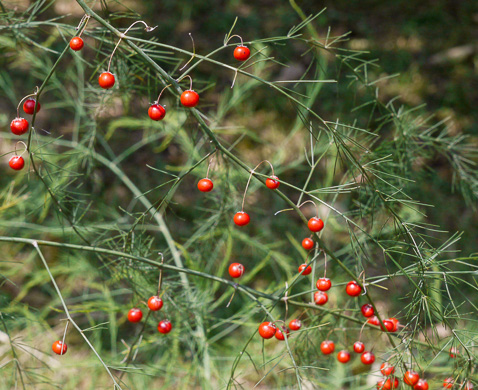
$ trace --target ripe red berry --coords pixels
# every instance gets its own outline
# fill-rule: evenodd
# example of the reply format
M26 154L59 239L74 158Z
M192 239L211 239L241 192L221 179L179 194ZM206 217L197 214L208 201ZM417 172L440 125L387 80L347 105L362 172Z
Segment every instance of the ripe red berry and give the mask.
M198 104L199 100L199 96L198 93L192 90L185 90L181 95L180 99L183 106L188 107L194 107Z
M234 51L234 58L240 61L244 61L248 59L250 55L250 50L248 47L244 46L240 45L242 46L237 46Z
M364 344L362 342L358 341L356 342L355 342L353 346L354 352L359 353L360 353L364 352L365 348Z
M67 351L67 346L66 342L64 345L63 342L61 340L57 340L59 341L55 341L52 345L52 348L53 352L59 355L64 355Z
M335 345L333 341L326 340L322 342L320 347L323 354L326 355L333 353L335 349Z
M237 278L241 277L244 273L245 270L243 265L239 263L232 263L229 267L229 273L232 278Z
M70 41L70 48L75 51L78 51L82 49L84 45L84 43L81 37L73 37Z
M323 291L328 291L331 287L331 283L330 279L323 277L325 278L319 278L316 283L316 286L318 290Z
M429 386L426 380L422 379L419 379L417 383L413 388L415 390L428 390L429 388Z
M233 218L236 225L240 226L244 226L248 224L250 222L250 218L248 214L242 211L236 213Z
M156 311L160 310L163 306L163 301L160 297L156 296L151 296L148 301L148 306L151 311Z
M324 223L320 218L314 217L308 221L308 228L313 232L318 232L322 230L324 226Z
M309 238L304 238L302 242L302 245L305 250L309 250L313 249L315 244L313 240Z
M367 321L367 323L377 326L381 325L380 324L380 322L377 316L374 316L370 317Z
M394 377L392 378L390 378L386 379L383 385L383 390L394 390L399 388L400 383L398 379Z
M384 321L383 319L383 325L385 326L385 329L382 327L382 331L386 329L387 332L393 332L394 327L395 327L394 323L390 320L389 319L385 319Z
M317 305L323 305L327 303L328 301L328 296L326 292L321 291L317 291L314 295L314 300Z
M393 374L395 371L395 367L387 362L383 362L380 368L381 373L385 376L389 376Z
M213 188L213 183L210 179L206 178L204 178L198 181L197 188L202 192L210 192Z
M115 78L113 74L109 72L103 72L99 77L99 84L101 88L105 89L109 89L113 87L115 83Z
M443 383L443 387L449 389L453 388L454 383L454 379L451 377L447 378L446 378Z
M9 165L12 169L17 170L21 170L24 166L24 159L20 156L13 155L9 160Z
M26 119L17 117L11 122L10 127L13 134L17 135L21 135L25 134L28 130L29 128L29 124L27 120Z
M132 308L128 313L128 320L133 323L140 322L142 318L142 312L140 309L136 308Z
M159 121L163 119L164 118L166 114L166 110L165 109L162 105L158 104L153 104L149 107L148 112L148 114L151 119L155 121Z
M337 360L341 363L346 363L350 361L351 357L349 352L345 350L341 350L337 355Z
M384 385L385 381L386 380L382 379L378 381L376 385L377 390L384 390Z
M405 384L412 386L415 386L419 380L420 378L418 373L410 370L405 372L403 380Z
M296 331L300 329L302 325L301 321L298 319L294 319L289 322L289 327L292 331Z
M172 329L172 325L170 321L166 319L161 321L158 324L158 328L157 328L160 333L165 334L169 333Z
M261 337L265 339L269 339L273 337L276 333L276 326L271 322L264 322L260 324L259 329L259 333Z
M361 355L361 360L363 364L370 365L374 363L375 359L374 353L367 351Z
M392 332L396 332L398 329L399 324L399 320L395 318L391 317L393 318L388 319L393 322L394 326Z
M308 275L312 272L312 268L306 264L303 264L299 266L298 271L300 274L302 271L302 275ZM304 269L305 267L305 271Z
M346 293L350 296L354 297L359 296L362 290L362 289L355 281L351 281L347 284L346 289Z
M367 304L362 305L361 310L362 313L364 317L370 317L374 315L374 310L372 305L367 303Z
M275 334L275 338L282 341L285 340L284 331L287 335L288 337L289 333L289 330L282 327L280 328L282 329L277 328Z
M450 348L449 352L449 356L452 358L456 358L459 353L459 352L458 348L454 347Z
M30 98L26 100L23 105L23 109L26 114L33 115L33 114L35 110L35 104L36 106L36 112L38 113L40 110L41 106L39 102L37 104L35 99Z
M273 190L278 188L280 184L279 180L277 176L271 176L271 177L266 179L266 185L268 188Z

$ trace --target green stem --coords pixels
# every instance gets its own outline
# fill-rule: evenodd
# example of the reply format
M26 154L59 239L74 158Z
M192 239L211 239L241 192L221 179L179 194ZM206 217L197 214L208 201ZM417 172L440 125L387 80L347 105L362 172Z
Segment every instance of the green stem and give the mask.
M140 331L131 345L130 349L129 349L125 364L125 367L123 367L123 370L119 376L118 379L121 383L122 378L126 372L126 370L130 363L132 359L134 347L137 344L145 330L147 322L150 316L151 312L149 309L148 312L142 325L142 327Z
M31 164L35 173L43 183L53 201L57 207L58 211L63 215L75 232L84 242L89 244L89 242L79 231L76 227L73 221L68 214L63 211L63 208L45 180L41 175L35 163L34 154L31 148L31 144L33 136L34 127L36 118L37 110L34 110L31 123L31 127L30 131L28 135L27 144L27 149L29 156ZM55 72L62 59L69 49L69 45L67 45L63 51L59 56L36 93L36 102L38 103L40 99L41 94L52 76Z
M97 357L113 381L115 388L122 389L119 385L108 367L102 359L82 330L76 323L72 318L70 314L67 306L63 298L60 290L56 282L42 253L39 247L39 243L34 240L29 240L29 244L30 244L34 247L42 261L45 268L55 289L64 309L66 315L68 319L81 335Z

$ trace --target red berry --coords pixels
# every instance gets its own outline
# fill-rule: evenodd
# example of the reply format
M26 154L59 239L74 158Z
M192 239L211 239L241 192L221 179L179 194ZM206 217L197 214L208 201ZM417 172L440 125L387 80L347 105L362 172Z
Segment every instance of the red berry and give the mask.
M395 371L395 367L391 365L387 362L383 362L380 368L381 373L385 376L389 376L393 374Z
M266 185L268 188L273 190L278 188L280 184L280 183L277 176L271 176L271 177L266 179Z
M398 329L399 324L399 320L398 320L395 318L390 318L389 320L393 322L394 326L392 332L396 332Z
M353 346L354 352L358 353L362 353L365 349L365 347L363 343L359 341L356 341Z
M161 321L158 324L158 328L157 328L160 333L165 334L169 333L172 329L172 325L170 321L166 319Z
M306 264L301 264L298 269L299 273L303 272L302 273L302 275L308 275L312 272L312 268Z
M149 107L148 112L148 114L151 119L155 121L159 121L163 119L164 118L166 114L166 110L165 109L162 105L158 104L153 104Z
M289 327L292 331L296 331L300 329L302 325L301 321L298 319L294 319L289 322Z
M243 265L239 263L232 263L229 267L229 273L232 278L238 278L242 276L244 274L245 270Z
M349 352L345 350L341 350L337 355L337 360L342 363L346 363L349 362L351 357Z
M242 46L237 46L234 51L234 58L240 61L244 61L248 59L250 55L250 50L248 47L244 46L240 45Z
M374 363L375 359L374 353L367 351L361 355L361 360L363 364L369 365Z
M305 250L309 250L313 249L315 244L313 240L309 238L304 238L302 242L302 245Z
M413 388L415 390L428 390L429 388L429 386L426 380L422 379L419 379L417 383Z
M328 300L328 296L326 292L321 291L317 291L314 295L314 300L317 305L322 305L326 304Z
M454 383L454 379L451 377L444 379L443 387L449 389L453 388Z
M24 159L20 156L13 155L9 160L9 165L12 169L17 170L21 170L24 166Z
M36 112L38 113L40 110L41 106L39 102L37 104L35 99L30 98L26 100L23 105L23 109L26 114L33 115L33 114L35 110L35 103L36 105Z
M109 72L103 72L99 77L99 84L101 88L105 89L109 89L113 87L115 83L115 78L113 74Z
M335 349L335 345L333 341L332 341L327 340L322 342L320 347L323 354L326 355L333 353Z
M185 90L181 95L180 99L183 106L188 107L194 107L198 104L199 100L199 94L192 90Z
M418 373L414 371L410 371L409 369L404 375L404 376L403 380L405 384L412 386L416 385L420 378Z
M449 352L449 356L452 358L456 358L459 353L459 352L458 348L454 347L450 348Z
M213 188L213 183L210 179L206 178L204 178L198 181L197 188L202 192L210 192Z
M370 317L374 315L374 310L372 305L370 304L365 304L361 306L361 311L364 317Z
M160 310L163 306L163 302L161 298L157 296L151 296L148 301L148 306L151 311L156 311Z
M20 135L24 134L28 131L29 127L29 123L26 119L17 117L11 122L10 126L12 133L16 135Z
M70 41L70 48L75 51L78 51L82 49L84 45L82 38L78 37L73 37Z
M308 221L308 228L313 232L318 232L322 230L324 226L324 223L320 218L314 217Z
M128 314L128 320L133 323L140 322L142 318L142 312L140 309L136 308L131 308Z
M359 296L362 290L362 289L355 281L351 281L347 284L346 289L346 293L350 296L354 297Z
M233 218L236 225L240 226L244 226L248 224L250 222L250 218L248 214L242 211L236 213Z
M387 332L393 332L393 330L395 326L393 322L391 320L387 319L385 320L383 320L383 324L385 327L385 329L382 327L382 331L383 329L384 331L386 328Z
M370 317L367 321L367 323L377 326L381 325L380 324L380 322L377 316L374 316Z
M386 379L383 385L383 390L391 390L398 389L400 384L399 380L396 378L389 378L387 379Z
M52 348L53 352L59 355L64 355L67 351L67 346L66 342L64 345L62 341L58 340L59 341L55 341L52 345Z
M376 385L377 390L384 390L384 386L385 380L383 379L379 381L378 381Z
M281 340L281 341L285 340L284 331L288 336L289 334L289 330L287 329L282 328L282 329L277 328L275 334L276 339Z
M316 285L317 289L321 291L328 291L331 287L331 283L330 279L324 277L317 280Z
M261 337L265 339L269 339L273 337L276 333L276 326L271 322L264 322L260 324L259 329L259 333Z

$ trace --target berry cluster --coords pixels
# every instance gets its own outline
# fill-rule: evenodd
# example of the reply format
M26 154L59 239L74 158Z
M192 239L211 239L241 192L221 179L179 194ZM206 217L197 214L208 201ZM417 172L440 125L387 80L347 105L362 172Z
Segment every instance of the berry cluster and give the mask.
M24 118L20 117L19 110L23 101L23 109L25 113L29 115L33 115L39 112L41 107L40 103L34 98L31 96L35 97L37 93L34 93L23 98L19 103L17 110L17 117L13 119L10 125L11 132L16 135L22 135L28 132L30 126L28 121ZM18 156L15 149L15 153L9 160L9 165L12 169L17 170L22 170L25 164L24 158L21 156L23 155ZM25 143L25 151L27 149Z
M159 296L159 289L158 291L158 295L151 296L148 300L147 305L150 311L155 312L161 310L163 306L163 300ZM132 323L138 323L142 320L143 316L141 309L135 307L130 309L127 316L128 320ZM52 348L53 352L59 355L64 355L67 351L67 344L60 340L53 342ZM172 323L167 319L162 319L158 324L157 328L159 333L165 334L169 333L172 329ZM161 282L161 275L160 280Z
M29 115L35 115L41 110L41 104L37 101L38 89L34 94L24 97L19 103L17 109L17 116L11 121L10 128L12 133L19 136L28 132L30 125L26 119L21 117L19 111L22 104L24 112ZM132 27L138 23L144 24L146 31L155 30L142 21L137 21L132 24L121 36L110 56L107 71L101 73L98 79L99 86L104 89L111 89L115 84L116 80L114 75L110 70L112 58L121 41ZM178 82L187 77L190 81L190 88L182 92L180 96L180 102L184 107L193 108L199 103L199 94L192 89L192 79L188 74L177 80ZM166 117L166 108L159 103L162 93L172 85L167 85L160 93L156 101L148 108L148 115L152 120L159 121ZM78 35L72 38L68 44L73 51L81 51L84 47L84 42L81 36L87 26L90 16L86 14L81 20L78 27L83 26ZM148 308L153 312L159 311L163 306L163 301L159 295L162 271L160 271L158 294L150 297L147 303ZM241 44L234 49L233 57L239 61L246 61L250 56L250 49L245 46L240 36L233 36L241 39ZM22 156L18 156L15 148L15 154L9 159L9 166L15 170L20 170L24 167L25 162ZM134 307L128 311L128 320L133 323L139 323L143 317L141 309ZM232 263L229 268L230 277L238 278L244 274L244 265L237 263ZM198 189L203 192L210 192L213 188L213 183L207 176L198 182ZM58 340L53 343L52 348L53 352L59 355L64 355L67 351L66 342ZM172 323L167 319L163 319L158 324L157 330L164 335L172 331ZM237 225L243 226L249 223L249 216L245 213L239 213L233 218ZM280 184L277 177L273 175L265 181L267 186L272 189L278 188ZM19 140L25 147L26 152L29 146Z
M158 287L157 294L150 297L147 302L147 305L151 313L152 312L156 312L162 309L164 304L160 294L162 283L162 267L159 273ZM140 323L143 317L143 313L141 309L137 307L134 307L129 310L127 317L128 321L132 323ZM171 332L172 328L172 323L167 319L163 319L159 321L157 328L158 332L162 334L167 334ZM67 350L67 346L63 339L63 341L57 341L53 344L52 348L53 352L59 355L64 355ZM165 263L164 262L164 258L161 252L161 264ZM68 321L65 330L65 339L69 323ZM149 314L146 318L146 321L149 316Z
M17 111L17 117L12 120L10 127L13 134L18 135L22 135L28 132L30 126L28 121L19 115L19 108L24 99L23 109L26 114L33 115L39 112L41 107L40 103L34 98L30 98L30 96L36 97L38 91L31 95L29 95L20 101ZM137 21L132 24L121 36L110 57L107 71L101 73L98 79L99 86L104 89L111 89L115 84L116 80L114 74L110 71L111 63L114 54L119 45L130 29L139 22L145 25L145 30L149 32L156 28L148 26L144 21ZM192 89L192 79L188 74L177 80L177 82L186 77L190 78L190 88L182 92L180 96L180 101L183 106L189 108L195 107L199 102L199 94ZM159 121L165 118L166 114L165 106L159 104L159 100L164 90L172 85L168 85L160 93L157 100L151 104L148 110L148 116L155 121ZM84 46L84 42L81 37L91 16L85 15L81 20L78 27L84 24L78 35L72 38L69 43L70 48L74 51L81 51ZM250 56L250 49L244 45L241 36L234 35L229 38L236 37L240 38L241 44L236 47L233 53L234 58L240 61L246 61ZM9 166L15 170L21 170L24 166L25 162L22 156L18 156L16 154L9 159ZM213 187L212 181L206 178L197 185L200 191L207 192L211 191ZM276 188L280 185L274 181L275 175L267 182L268 188ZM241 221L243 225L248 224L245 219Z
M162 309L163 305L163 301L160 296L160 294L162 283L162 268L159 273L159 277L157 294L152 296L148 299L147 306L151 312L156 312ZM128 320L133 323L137 323L141 321L143 316L141 309L134 307L128 313ZM159 333L166 334L172 330L172 326L171 322L167 319L162 319L158 324L157 329ZM164 261L164 257L160 252L161 258L161 265Z
M163 306L163 300L157 295L151 296L148 300L147 305L149 309L153 312L159 311ZM143 316L141 309L135 307L129 310L128 315L128 320L133 323L137 323L141 321ZM157 328L160 333L165 334L169 333L172 329L172 324L168 319L164 319L159 322Z
M282 321L276 321L275 323L268 321L260 324L258 330L261 337L265 339L270 339L275 336L276 340L284 341L286 337L288 338L291 331L298 331L302 326L302 322L298 319L293 319L289 322L289 326L287 328ZM275 324L279 322L283 324L278 326Z

